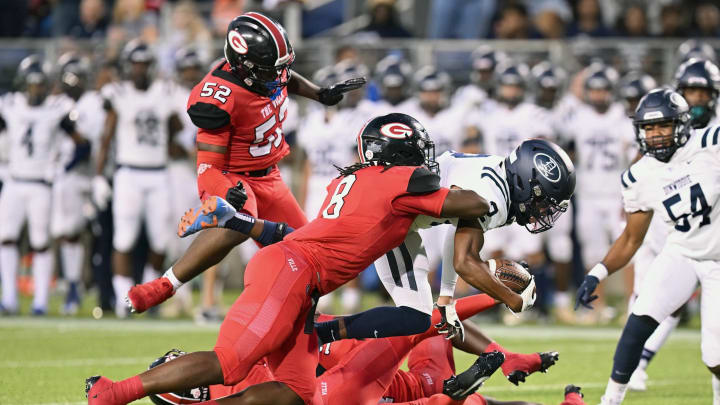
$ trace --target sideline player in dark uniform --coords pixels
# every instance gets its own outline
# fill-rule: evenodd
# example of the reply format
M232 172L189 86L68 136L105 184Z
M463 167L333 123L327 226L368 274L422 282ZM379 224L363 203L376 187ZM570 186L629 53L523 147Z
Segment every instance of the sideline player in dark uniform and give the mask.
M87 382L89 404L125 404L149 394L176 391L201 385L219 384L232 385L242 380L261 357L265 356L276 380L247 388L240 397L229 399L240 404L251 400L276 404L310 403L314 395L318 344L316 335L303 332L312 328L312 318L306 319L313 306L311 296L329 293L356 276L372 262L403 241L416 216L422 214L438 217L468 218L458 226L478 227L473 221L489 213L490 207L486 200L469 190L451 190L439 186L439 177L427 168L435 169L434 145L419 122L403 114L391 114L370 120L358 137L359 150L363 150L364 162L341 169L340 174L327 189L335 191L329 194L317 219L286 237L283 241L263 249L251 259L245 273L245 289L230 310L222 325L214 351L196 352L126 380L115 382L103 377L91 377ZM486 292L517 312L529 307L532 298L514 293L498 280ZM475 272L488 272L486 265L479 260L472 262ZM539 188L537 196L531 196L533 206L546 198Z
M243 184L247 194L243 210L253 216L287 223L295 229L307 223L306 217L282 179L276 164L290 152L282 130L288 107L288 93L295 94L329 105L337 104L343 97L343 93L359 88L365 83L365 78L356 78L325 88L318 87L291 69L295 55L284 28L274 20L256 12L248 12L234 19L229 25L224 49L225 60L213 68L193 90L188 101L188 114L199 129L197 139L198 152L197 157L198 191L202 200L212 196L221 196L234 205L240 206L238 185ZM141 312L164 301L173 295L175 290L211 266L220 262L233 247L245 241L248 236L225 230L213 230L200 235L193 243L203 251L202 255L185 255L160 278L134 287L129 291L127 300L134 311Z

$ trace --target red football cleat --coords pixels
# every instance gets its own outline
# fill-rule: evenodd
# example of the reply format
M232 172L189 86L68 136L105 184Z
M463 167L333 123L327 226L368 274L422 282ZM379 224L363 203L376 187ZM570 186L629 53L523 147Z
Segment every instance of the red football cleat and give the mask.
M94 376L86 379L86 385L85 390L88 401L88 405L122 405L114 399L114 395L112 391L113 381L105 377L99 376Z
M162 303L174 295L175 292L171 282L165 277L161 277L150 282L134 286L129 290L126 301L132 312L141 313L149 309Z
M520 382L525 382L525 378L531 374L538 371L544 372L558 360L559 356L558 352L549 352L525 354L506 352L506 359L502 366L503 374L507 377L509 381L515 385L519 385Z

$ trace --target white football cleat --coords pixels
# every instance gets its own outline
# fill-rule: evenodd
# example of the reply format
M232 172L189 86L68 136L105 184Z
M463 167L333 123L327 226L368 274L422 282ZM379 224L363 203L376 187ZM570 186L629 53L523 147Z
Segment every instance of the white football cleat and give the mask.
M600 400L600 404L598 405L621 405L622 401L618 401L612 400L604 396L602 396Z
M642 368L637 368L633 373L628 383L628 388L633 391L647 391L647 384L648 376L645 370L641 369Z

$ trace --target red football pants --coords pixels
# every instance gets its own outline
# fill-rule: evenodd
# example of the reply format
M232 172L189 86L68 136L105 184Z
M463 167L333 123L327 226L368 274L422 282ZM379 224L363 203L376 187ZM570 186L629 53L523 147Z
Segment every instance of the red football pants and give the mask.
M235 186L238 181L242 181L248 197L243 209L247 213L257 218L266 219L276 222L285 222L296 229L306 224L308 220L287 185L283 181L279 169L276 167L265 177L251 177L235 173L223 173ZM198 180L199 197L203 200L213 195L205 190L212 189L203 182L212 181L200 176ZM219 197L225 198L225 193Z
M310 294L316 287L317 277L303 257L290 250L286 241L263 248L250 260L245 272L245 288L228 312L221 326L215 349L224 375L224 385L234 385L244 379L252 369L264 356L275 381L283 382L308 403L312 400L315 389L315 372L318 360L318 345L317 336L303 333L307 312L311 306Z

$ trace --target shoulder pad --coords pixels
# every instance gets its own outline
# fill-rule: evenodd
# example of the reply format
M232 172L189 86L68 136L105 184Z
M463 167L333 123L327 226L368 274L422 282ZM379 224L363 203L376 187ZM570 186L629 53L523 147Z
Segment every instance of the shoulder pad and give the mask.
M423 167L419 167L415 169L410 177L406 192L414 194L420 194L433 192L440 189L440 176Z
M720 126L714 126L708 128L702 133L701 140L701 147L704 148L710 145L718 145L720 132Z
M187 111L194 125L200 128L211 130L219 129L230 124L230 114L217 106L209 103L197 102L189 107Z

